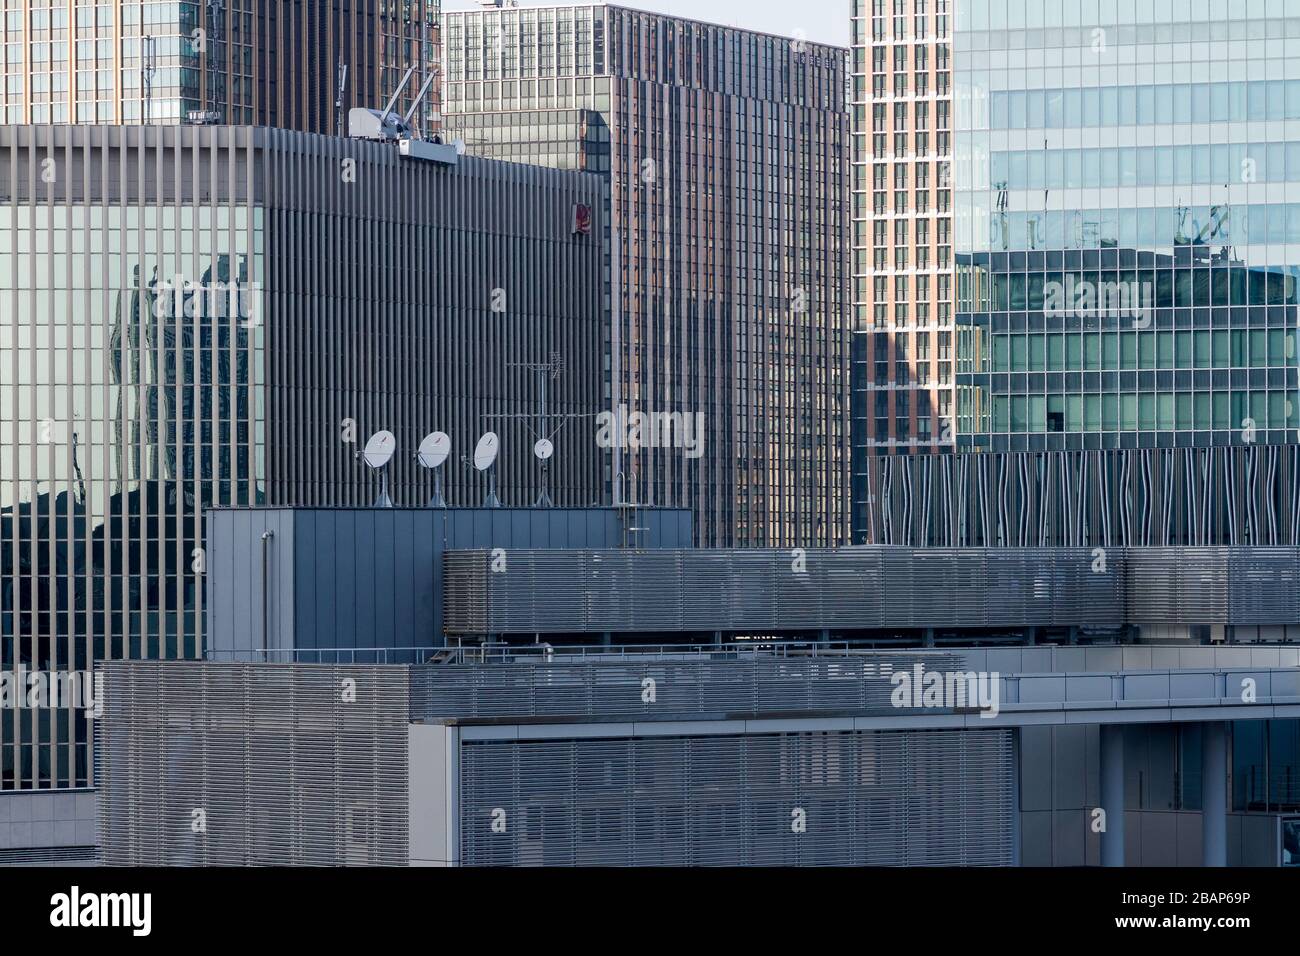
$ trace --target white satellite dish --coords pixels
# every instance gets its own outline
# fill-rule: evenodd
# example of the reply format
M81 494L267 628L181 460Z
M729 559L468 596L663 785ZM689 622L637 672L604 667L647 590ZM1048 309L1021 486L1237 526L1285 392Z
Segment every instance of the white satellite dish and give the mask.
M483 507L488 508L496 508L502 505L496 494L495 487L495 473L492 468L497 456L499 448L499 439L495 432L488 431L480 438L475 449L473 461L474 467L481 472L486 472L488 480L488 490L484 500Z
M547 469L548 463L554 453L554 445L550 439L543 437L535 442L533 450L535 457L539 460L541 468L541 489L534 506L540 508L546 508L552 506L547 485Z
M389 431L384 430L376 433L369 439L362 454L363 459L369 467L376 470L384 467L391 459L396 448L395 436Z
M425 468L434 470L434 491L429 503L430 508L446 508L446 503L442 490L442 473L438 470L448 457L451 449L451 439L445 432L435 431L424 438L421 443L417 455L418 462Z
M495 461L499 448L499 439L495 432L489 431L480 438L474 453L474 467L480 471L484 471L491 467Z
M376 433L369 439L361 456L368 467L379 473L381 484L379 495L373 507L390 508L394 506L387 489L387 466L391 460L396 448L395 436L389 431L383 430Z
M435 431L424 438L418 450L418 460L423 467L431 469L439 468L448 458L451 448L451 439L445 432Z

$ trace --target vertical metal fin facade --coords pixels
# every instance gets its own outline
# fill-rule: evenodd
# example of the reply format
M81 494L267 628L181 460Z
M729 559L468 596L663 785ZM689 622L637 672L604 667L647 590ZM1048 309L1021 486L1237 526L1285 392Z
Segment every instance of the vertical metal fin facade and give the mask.
M954 456L915 455L870 458L865 476L873 504L860 543L948 547L1050 547L1300 545L1300 444L1143 449L964 453ZM930 522L929 514L956 514L956 523ZM895 496L891 490L901 483L910 493ZM1019 481L1008 480L1008 467L1021 476ZM922 500L912 500L911 488L917 488Z

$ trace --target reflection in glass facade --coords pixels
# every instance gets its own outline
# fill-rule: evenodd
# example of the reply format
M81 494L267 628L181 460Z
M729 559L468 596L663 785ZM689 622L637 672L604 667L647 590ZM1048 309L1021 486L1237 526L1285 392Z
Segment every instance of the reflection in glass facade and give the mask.
M1233 724L1233 788L1232 809L1241 812L1300 812L1300 720L1262 720L1258 721L1238 721ZM1300 847L1292 833L1290 846L1286 846L1284 833L1284 848L1292 854L1291 865L1300 864Z
M708 439L699 455L685 455L680 447L614 448L609 456L607 479L626 502L692 508L698 540L703 545L805 546L841 544L847 532L849 353L848 290L845 50L605 4L589 5L448 12L444 17L446 129L476 155L599 172L609 180L611 307L605 379L609 406L647 414L700 415Z
M1084 0L965 0L953 6L956 450L952 462L914 456L865 462L862 539L875 542L953 546L1118 545L1293 545L1300 542L1300 369L1296 338L1300 301L1300 135L1300 65L1292 51L1300 32L1300 8L1264 0L1227 4Z
M324 132L337 131L340 111L335 108L340 64L348 67L342 105L382 108L409 64L417 66L417 77L399 100L400 113L412 102L423 75L437 68L439 1L405 0L400 3L374 3L367 0L333 0L329 3L260 3L243 0L0 0L0 122L11 124L128 124L175 125L187 122L191 112L214 112L220 121ZM441 88L435 83L418 118L423 129L436 128Z
M1300 270L1300 207L1293 183L1300 183L1300 143L1287 121L1300 113L1300 65L1286 50L1300 35L1300 22L1277 3L1202 4L1070 2L1024 3L981 0L958 5L954 50L955 89L958 449L1020 450L1215 446L1290 443L1300 422L1296 333Z
M261 407L263 331L239 318L250 312L252 283L262 275L262 210L240 206L85 203L0 205L0 532L0 641L6 671L16 660L44 670L84 669L91 660L107 657L194 657L200 652L202 579L194 570L206 507L260 503L264 456L253 410ZM5 710L0 721L46 726L5 726L0 785L9 789L49 778L62 786L87 777L88 739L84 723L61 711ZM19 740L50 740L54 748L11 746Z
M454 167L403 160L387 145L248 127L0 126L0 670L81 671L106 658L196 658L204 651L204 511L218 506L369 505L378 489L354 453L381 427L398 437L388 490L399 506L424 506L433 491L433 476L413 460L421 437L440 428L454 439L443 490L452 505L480 504L487 489L478 471L454 465L489 428L502 436L495 491L507 505L532 504L544 486L558 506L589 505L602 499L598 448L559 433L545 478L531 452L538 362L561 367L547 387L551 414L593 417L599 408L603 182L594 176L464 158ZM91 772L89 725L78 712L0 706L0 790L86 786ZM573 229L577 206L591 210L593 236Z

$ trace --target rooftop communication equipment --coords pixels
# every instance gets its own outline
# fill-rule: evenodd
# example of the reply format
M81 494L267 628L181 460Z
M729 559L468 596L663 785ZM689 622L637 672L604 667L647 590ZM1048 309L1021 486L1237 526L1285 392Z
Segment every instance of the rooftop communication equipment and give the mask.
M387 474L387 466L391 460L396 448L395 436L391 432L384 430L372 435L360 456L368 467L379 474L381 483L381 490L373 506L377 508L393 508L393 502L388 493Z
M445 432L435 431L424 438L416 456L421 466L434 472L435 489L429 504L429 508L446 508L446 503L442 490L442 476L441 467L448 458L451 448L451 439Z
M438 75L436 70L428 75L405 114L399 115L396 111L396 104L415 71L415 66L410 66L382 111L361 107L353 107L348 114L348 135L353 138L397 144L400 156L447 165L456 165L459 153L454 145L442 143L436 136L432 142L422 138L414 128L413 121L421 104Z
M501 507L501 503L495 492L495 473L493 469L499 450L499 438L495 432L489 431L481 437L475 449L473 463L476 470L487 473L488 481L488 491L483 504L483 508L494 508Z

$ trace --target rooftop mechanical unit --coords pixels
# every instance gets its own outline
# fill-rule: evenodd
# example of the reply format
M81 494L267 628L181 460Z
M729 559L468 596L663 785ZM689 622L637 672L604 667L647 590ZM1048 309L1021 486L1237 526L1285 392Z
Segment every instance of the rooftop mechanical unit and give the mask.
M421 138L412 125L412 120L437 75L433 73L426 78L412 104L404 115L399 115L395 110L396 103L414 72L414 67L410 67L383 110L360 107L352 108L348 115L348 130L350 138L393 143L397 144L400 155L407 158L456 166L460 150L456 145L443 143L436 136L432 141Z

